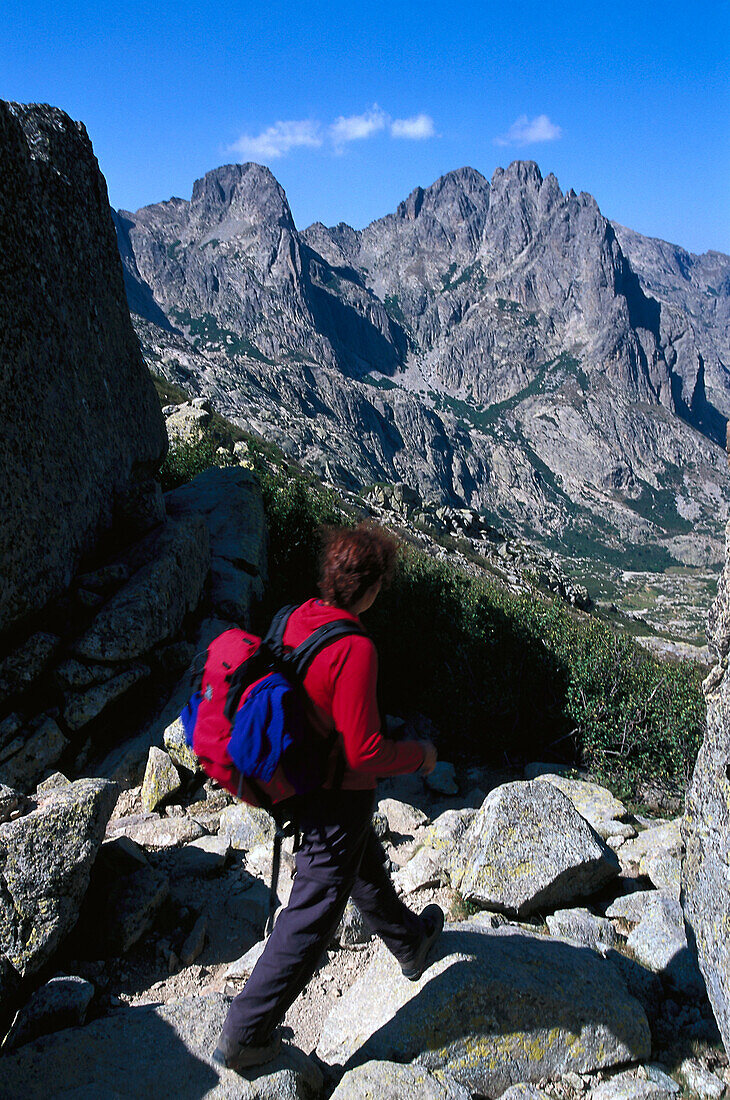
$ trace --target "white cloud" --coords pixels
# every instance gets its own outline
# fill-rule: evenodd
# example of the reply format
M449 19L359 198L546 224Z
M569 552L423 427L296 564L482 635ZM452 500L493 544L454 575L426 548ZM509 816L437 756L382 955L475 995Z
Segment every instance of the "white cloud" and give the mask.
M435 129L432 117L422 112L408 118L394 119L375 103L370 109L359 115L339 116L328 126L324 128L319 120L278 121L257 135L243 134L238 140L228 147L227 152L236 154L245 159L268 161L280 158L298 147L321 148L327 141L336 153L342 153L348 142L367 139L387 128L392 138L399 139L421 140L435 136Z
M346 116L339 116L331 125L329 129L330 136L335 147L341 149L344 144L351 141L365 139L384 129L388 121L388 116L375 103L371 109L360 115Z
M256 136L243 134L234 144L229 147L229 151L237 153L244 157L260 158L266 160L280 158L295 147L319 148L322 144L319 122L311 120L300 120L298 121L279 121Z
M404 119L394 119L391 125L390 130L392 138L401 138L415 140L422 140L435 136L435 129L433 120L429 115L423 113Z
M543 114L530 120L527 115L520 116L513 124L505 134L494 139L495 144L502 146L515 145L525 145L534 143L551 141L559 139L562 135L562 131L560 127L550 121L547 115Z

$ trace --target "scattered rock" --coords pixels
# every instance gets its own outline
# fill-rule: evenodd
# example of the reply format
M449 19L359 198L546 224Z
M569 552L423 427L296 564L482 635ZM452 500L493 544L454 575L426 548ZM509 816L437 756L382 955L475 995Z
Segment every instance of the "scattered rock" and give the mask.
M0 759L4 758L2 751L14 740L23 728L24 724L23 718L18 713L13 713L0 721Z
M148 866L136 866L121 873L115 866L105 864L94 868L91 887L83 906L79 922L80 940L103 956L126 954L152 927L157 914L169 895L169 881L166 875ZM102 850L110 848L107 843Z
M231 1001L217 993L201 997L192 997L162 1005L118 1009L111 1015L91 1022L81 1030L71 1028L27 1045L3 1058L3 1085L9 1096L21 1096L26 1100L48 1100L48 1081L62 1082L68 1094L100 1097L109 1094L109 1082L124 1082L125 1096L150 1097L174 1085L175 1100L316 1100L324 1083L319 1068L298 1049L286 1045L279 1056L265 1066L240 1074L222 1069L210 1059Z
M609 949L605 954L605 958L618 969L629 993L641 1004L650 1022L654 1023L660 1015L665 994L664 988L660 976L619 950Z
M191 748L187 744L182 719L178 718L166 728L163 737L165 749L175 764L193 773L200 772L198 760Z
M510 1086L572 1071L583 1073L649 1056L651 1041L644 1009L629 994L615 969L594 953L551 939L506 927L488 932L457 925L445 930L435 950L434 959L419 982L411 983L401 976L396 961L381 947L369 967L334 1007L324 1026L317 1052L325 1061L351 1067L370 1060L413 1059L433 1070L448 1070L467 1090L497 1097Z
M519 1083L512 1086L503 1093L500 1100L548 1100L547 1095L536 1087L526 1083Z
M95 661L110 662L136 659L177 632L186 613L197 607L210 563L207 529L201 517L190 517L175 523L171 522L157 541L154 558L135 573L127 584L113 596L96 617L91 627L76 644L75 651L78 656Z
M70 730L76 731L82 728L94 719L110 704L127 692L133 685L150 675L149 667L142 664L136 664L110 679L82 692L73 692L66 695L63 713L64 721Z
M553 914L547 916L546 921L551 935L566 938L594 949L602 951L615 946L618 941L618 936L610 920L596 916L584 908L558 910Z
M240 958L229 965L224 974L225 979L244 979L249 977L262 953L266 944L266 939L261 939L256 943Z
M92 572L80 575L76 579L76 584L81 587L105 595L117 588L129 579L130 572L128 567L125 563L117 562L100 568Z
M349 899L341 921L334 935L334 939L343 948L357 947L370 941L371 934L357 906Z
M657 898L647 909L645 916L628 937L627 944L639 962L655 972L659 972L676 989L688 995L700 998L705 995L705 986L695 960L689 951L681 906L676 898L664 892L657 891Z
M197 878L206 878L220 871L225 865L228 859L231 848L229 838L225 836L204 836L192 841L176 851L173 871L174 875L186 875Z
M0 952L0 1036L4 1035L11 1020L15 1007L16 999L20 985L20 977L2 952Z
M509 783L495 789L488 795L458 847L452 851L449 861L452 885L467 899L489 908L523 916L538 909L550 908L592 893L618 875L619 865L616 856L576 811L570 799L548 782L536 781Z
M188 817L178 818L162 818L153 813L148 813L119 818L110 823L106 835L108 840L124 834L144 848L173 848L187 843L204 835L204 830L196 821Z
M438 1071L432 1072L420 1065L404 1065L387 1061L371 1061L346 1073L332 1095L331 1100L364 1100L369 1097L376 1097L380 1100L470 1100L471 1093L461 1086L450 1074Z
M88 886L91 868L103 839L105 827L114 804L116 786L104 780L81 779L67 787L52 791L36 810L16 820L0 825L0 949L22 976L35 972L49 958L76 921L81 903Z
M0 784L0 824L10 820L11 816L24 805L25 799L21 792L15 790L3 784Z
M249 623L252 600L260 598L263 592L262 580L267 576L267 537L262 498L255 474L246 468L233 466L225 468L213 466L190 481L165 495L168 514L175 517L202 515L208 528L211 552L211 592L213 603L219 614L243 624Z
M180 960L184 966L188 966L192 964L202 952L204 948L206 939L208 922L206 914L202 914L197 920L191 931L186 938L182 947L180 955Z
M146 810L151 811L155 810L167 799L179 791L182 785L180 776L169 755L158 747L152 746L149 751L147 764L142 787L141 798L142 803Z
M702 1100L718 1100L725 1095L725 1083L708 1070L699 1061L690 1058L683 1061L679 1068L679 1074L684 1080L688 1088Z
M606 789L596 784L548 773L539 776L541 781L548 782L564 793L571 801L580 815L587 820L594 830L604 839L621 836L628 839L636 836L636 829L626 819L630 815L625 806Z
M176 406L173 412L165 418L169 441L174 444L199 442L203 438L203 433L211 421L211 409L199 408L187 402Z
M635 838L625 844L621 849L620 860L623 867L641 873L641 864L660 855L668 855L680 858L684 852L684 846L681 835L681 818L671 821L663 822L640 831Z
M448 762L443 761L439 761L425 780L427 787L434 792L446 795L453 795L457 794L459 789L457 784L454 765Z
M4 1051L15 1049L41 1036L66 1028L84 1025L87 1011L95 992L94 985L78 976L60 976L52 979L34 993L20 1011L3 1046Z
M69 786L71 781L61 772L54 772L44 780L37 785L36 792L36 796L40 798L54 790Z
M646 855L642 858L639 867L640 874L647 877L657 889L669 890L678 900L680 895L680 883L682 858L681 854L666 852L653 852Z
M607 917L615 919L620 919L629 923L637 924L642 920L649 910L657 902L659 894L655 889L647 891L636 891L617 898L609 905L605 912Z
M113 678L119 671L119 666L89 663L83 663L73 658L69 658L57 667L54 674L63 689L76 689L88 687L103 683Z
M406 895L410 894L418 890L448 884L448 875L445 869L445 861L443 853L438 852L429 847L423 847L398 871L393 876L393 883L399 891Z
M248 851L262 845L271 845L276 829L273 818L265 810L242 803L236 803L223 810L220 818L219 835L228 838L233 849Z
M642 1078L632 1071L623 1071L601 1083L591 1090L589 1094L589 1100L670 1100L677 1089L671 1090L658 1082Z
M393 798L380 798L377 805L378 812L385 817L387 824L387 831L393 836L413 837L419 828L428 824L429 820L424 812L408 804Z

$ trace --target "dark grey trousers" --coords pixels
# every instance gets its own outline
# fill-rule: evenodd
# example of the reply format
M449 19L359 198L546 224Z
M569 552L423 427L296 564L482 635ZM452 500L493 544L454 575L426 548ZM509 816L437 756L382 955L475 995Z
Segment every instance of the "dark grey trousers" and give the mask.
M410 961L426 930L420 917L410 911L398 897L385 868L385 853L373 830L371 821L374 802L373 791L319 791L297 799L297 818L302 842L296 857L296 872L288 905L280 912L263 952L242 992L232 1002L224 1026L224 1032L244 1044L263 1045L314 973L340 921L348 898L352 897L371 931L379 936L402 964Z

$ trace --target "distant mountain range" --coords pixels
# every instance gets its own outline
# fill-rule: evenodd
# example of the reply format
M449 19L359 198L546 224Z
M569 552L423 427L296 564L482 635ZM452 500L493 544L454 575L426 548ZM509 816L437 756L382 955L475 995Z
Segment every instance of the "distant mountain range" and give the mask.
M553 174L543 179L536 163L517 161L487 180L471 167L448 173L426 189L416 188L396 211L360 230L318 223L297 231L283 190L269 170L256 164L223 166L195 182L191 201L178 198L115 216L130 305L150 368L193 393L207 395L224 415L276 442L325 478L353 487L380 481L406 481L425 499L475 506L495 521L573 553L592 553L626 565L722 561L721 531L730 499L724 443L730 408L730 257L713 251L699 256L608 222L589 193L562 192Z

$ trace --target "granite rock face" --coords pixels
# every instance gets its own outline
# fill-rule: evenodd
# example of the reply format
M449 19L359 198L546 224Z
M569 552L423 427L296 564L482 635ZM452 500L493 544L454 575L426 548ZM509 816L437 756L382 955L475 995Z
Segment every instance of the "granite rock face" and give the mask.
M372 1060L414 1060L433 1071L446 1070L469 1091L490 1097L500 1096L509 1086L573 1071L582 1073L649 1056L651 1035L643 1008L628 994L617 969L590 950L512 929L477 930L467 923L447 928L434 951L434 960L419 981L412 984L401 976L396 962L381 948L366 971L341 998L324 1025L317 1052L326 1062L343 1064L348 1070Z
M721 445L730 396L726 258L692 258L692 292L677 278L661 291L645 272L653 268L652 254L634 270L617 233L589 194L563 193L553 175L543 178L535 163L515 162L488 180L469 167L449 173L427 188L417 188L395 211L361 230L317 223L298 233L282 190L268 170L251 164L219 168L195 183L191 201L175 199L116 217L128 293L145 353L166 376L240 424L273 439L325 478L353 487L374 482L407 482L422 498L486 510L529 535L579 534L623 551L627 542L663 545L676 558L697 564L720 560L719 523L728 506ZM701 332L700 313L686 319L696 297L709 299L715 294L711 339Z
M730 524L728 530L728 555L718 588L718 594L709 617L708 637L711 650L718 661L705 682L707 709L707 727L687 796L683 833L686 849L682 870L682 902L690 947L696 950L707 991L726 1050L730 1048L730 891L728 887L728 865L730 861L730 679L726 670L730 649Z
M74 927L89 881L91 868L104 836L104 831L114 805L115 785L104 780L82 779L72 784L52 790L31 813L0 826L0 950L21 976L34 973L49 959L62 939Z
M105 184L83 126L51 106L0 103L0 140L4 179L0 204L0 328L3 332L0 395L0 511L4 519L0 533L0 631L5 629L65 590L83 557L110 525L136 483L150 476L166 449L163 418L130 322Z

